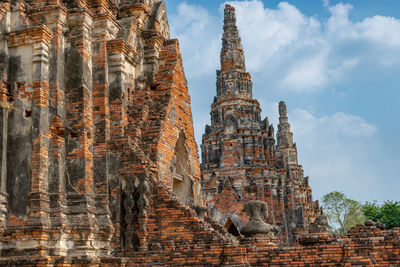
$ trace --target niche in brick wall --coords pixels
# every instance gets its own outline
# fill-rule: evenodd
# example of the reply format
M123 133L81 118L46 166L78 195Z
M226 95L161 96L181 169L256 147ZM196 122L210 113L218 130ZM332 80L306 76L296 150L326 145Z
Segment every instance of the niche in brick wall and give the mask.
M229 216L224 226L227 231L231 234L235 236L240 236L240 232L239 230L233 222Z
M172 190L178 197L182 202L188 205L193 204L193 181L190 173L189 172L190 168L189 164L190 164L189 158L188 151L185 144L185 136L182 131L179 136L175 147L174 156L171 164L172 180Z

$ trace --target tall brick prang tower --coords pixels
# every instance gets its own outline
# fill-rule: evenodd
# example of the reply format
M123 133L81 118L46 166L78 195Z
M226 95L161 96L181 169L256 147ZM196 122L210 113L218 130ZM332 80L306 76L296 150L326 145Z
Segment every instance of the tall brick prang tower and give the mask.
M277 145L275 145L274 130L273 126L269 124L268 119L261 120L261 110L258 101L252 98L252 83L250 74L246 71L244 53L236 24L235 9L227 4L224 11L224 30L222 39L221 60L221 70L217 72L217 94L211 107L211 126L207 125L203 137L201 148L202 152L202 186L208 205L209 212L233 234L248 222L243 212L243 206L249 200L259 200L267 202L270 212L269 223L278 225L281 229L281 240L286 243L292 243L298 234L305 232L308 226L321 211L318 202L313 202L311 190L308 184L308 177L304 177L302 166L298 164L296 146L293 142L293 134L290 130L285 103L281 102L279 106L280 122L278 126Z

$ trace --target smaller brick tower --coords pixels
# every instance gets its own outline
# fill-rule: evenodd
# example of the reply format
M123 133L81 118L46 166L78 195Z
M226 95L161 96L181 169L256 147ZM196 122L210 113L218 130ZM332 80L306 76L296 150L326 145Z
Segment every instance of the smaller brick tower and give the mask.
M281 228L280 237L284 243L292 243L299 234L306 232L309 225L321 212L318 202L312 202L312 193L308 183L308 177L304 177L302 166L298 164L296 146L293 142L293 134L290 130L285 103L280 101L279 108L280 119L277 135L277 142L275 146L274 129L269 123L267 118L261 120L261 111L259 103L252 96L252 83L250 74L246 72L244 55L238 30L236 24L235 9L227 4L224 11L224 30L222 39L221 60L221 70L217 72L217 94L211 107L211 126L207 125L202 139L202 186L208 205L209 212L232 233L238 233L241 227L247 223L247 218L243 211L244 204L250 200L260 200L266 202L270 213L267 223L276 224Z
M286 105L282 100L279 104L279 120L277 136L277 149L276 149L279 167L284 168L296 168L298 165L297 155L297 151L296 146L293 141L293 134L290 129L290 125L288 121Z

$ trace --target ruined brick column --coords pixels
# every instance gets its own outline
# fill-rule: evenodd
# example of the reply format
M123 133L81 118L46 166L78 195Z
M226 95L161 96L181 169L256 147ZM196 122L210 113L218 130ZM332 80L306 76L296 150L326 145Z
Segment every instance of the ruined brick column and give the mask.
M247 219L242 210L245 203L250 200L259 200L266 201L270 212L266 222L276 224L281 228L279 236L284 243L293 243L296 236L292 233L296 229L306 229L320 211L319 205L313 205L312 198L305 198L304 194L311 194L311 190L303 173L302 168L297 161L297 150L293 140L293 134L290 130L285 103L281 102L279 106L280 122L278 126L277 145L275 145L274 127L268 123L268 117L261 121L261 109L259 103L252 96L252 83L250 74L246 72L245 59L238 30L236 24L235 8L226 4L224 12L224 28L220 58L221 62L221 70L217 72L217 94L211 107L211 126L207 125L202 140L202 188L207 200L209 213L229 230L232 224L238 229L247 223ZM299 194L301 188L307 193Z
M32 162L31 189L29 199L29 224L33 225L50 226L50 201L48 193L48 156L50 138L49 108L49 63L48 59L49 55L49 45L51 42L51 32L46 26L36 29L30 37L34 37L33 50L33 91L32 114L34 118L32 121L32 127L34 130L32 133L32 142L33 146L32 153Z
M20 152L25 151L21 154L10 155L12 157L30 157L31 162L30 167L31 174L29 180L24 181L29 187L29 191L21 198L27 201L25 209L28 214L28 220L23 223L27 224L26 231L31 233L36 232L37 236L27 236L22 238L27 249L35 250L39 253L43 252L48 246L47 242L49 238L48 232L50 225L50 203L48 187L49 178L48 173L50 133L49 120L49 46L51 42L52 34L50 30L45 26L41 26L30 29L26 29L14 32L9 35L7 39L9 49L15 52L24 54L31 53L31 55L24 58L18 58L18 63L8 70L8 80L11 81L10 90L14 91L16 95L20 96L21 102L13 103L14 108L11 112L12 119L18 117L30 117L34 115L35 119L30 120L32 131L29 135L24 136L25 140L31 139L32 150L28 151L22 146L20 146ZM28 85L30 93L26 94L25 89L25 82L21 82L15 79L21 78L22 74L18 74L18 70L22 62L30 64L32 74L29 78L30 84ZM7 169L2 173L9 178L1 185L8 189L12 179L12 175L23 175L24 169L12 170L11 177L9 173L11 165L17 163L12 161L5 155L4 160L8 162ZM19 126L23 132L29 124L25 124L20 121L18 125L12 125L12 127L7 127L7 131L13 131ZM11 222L12 231L18 232L18 223ZM3 116L3 126L5 126L5 120L9 118ZM22 6L19 7L15 12L21 12ZM22 205L18 203L20 210ZM21 138L19 135L14 138ZM10 143L13 144L12 138ZM13 67L15 70L11 71Z
M7 62L4 60L6 56L3 50L7 50L7 43L0 41L1 48L0 51L2 52L0 55L1 60L0 65L0 116L1 120L0 129L0 138L1 142L0 147L0 160L1 164L0 181L0 232L3 232L5 230L7 221L7 196L8 198L7 189L7 151L8 119L9 113L12 106L9 100L9 84L5 82L8 78L7 72L8 66ZM6 12L10 10L10 5L3 3L0 6L0 18L3 18Z
M110 208L109 207L109 169L111 164L108 155L110 149L107 144L110 140L111 136L110 113L110 98L116 97L110 91L108 69L108 57L107 44L109 40L115 39L120 27L117 22L111 11L107 9L107 1L102 0L92 2L92 6L98 14L94 20L92 34L92 52L93 78L93 119L94 129L93 152L94 156L93 163L93 180L95 193L96 209L96 219L100 232L109 233L109 236L101 244L101 248L106 255L111 246L108 242L104 242L111 237L115 230L112 224Z
M8 198L7 189L7 144L8 122L8 117L10 108L12 108L12 104L8 102L8 98L5 92L7 91L5 84L1 85L0 115L2 119L0 126L0 137L1 142L0 147L1 168L0 185L0 232L4 231L6 227L7 221L7 196Z
M92 46L90 33L93 25L93 17L85 8L79 11L68 14L68 23L71 30L68 40L69 47L67 50L68 56L66 60L66 94L67 105L66 106L66 114L67 130L66 149L67 157L66 161L67 171L67 190L69 215L68 218L73 229L80 234L74 234L74 241L76 245L71 250L71 255L83 255L93 253L93 247L91 243L94 237L93 232L96 232L97 225L95 215L96 211L95 206L95 196L93 176L94 169L93 166L94 157L93 150L94 128L93 121L93 93L92 66L91 52Z

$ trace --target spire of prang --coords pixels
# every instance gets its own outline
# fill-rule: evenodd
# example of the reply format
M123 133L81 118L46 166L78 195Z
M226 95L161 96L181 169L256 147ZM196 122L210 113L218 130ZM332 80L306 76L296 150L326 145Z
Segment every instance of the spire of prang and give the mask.
M287 110L286 105L284 101L279 102L279 120L277 136L277 146L280 147L285 148L293 145L293 133L291 132L290 125L288 121Z
M237 26L236 25L236 16L234 7L226 4L224 12L224 24L222 40L222 46L220 58L221 62L221 70L217 72L217 101L236 98L248 99L252 99L252 83L250 74L246 72L245 63L245 58Z
M236 25L236 21L235 8L227 4L224 10L224 30L222 39L221 60L221 71L241 70L245 72L245 60L244 53L242 48L241 39Z

